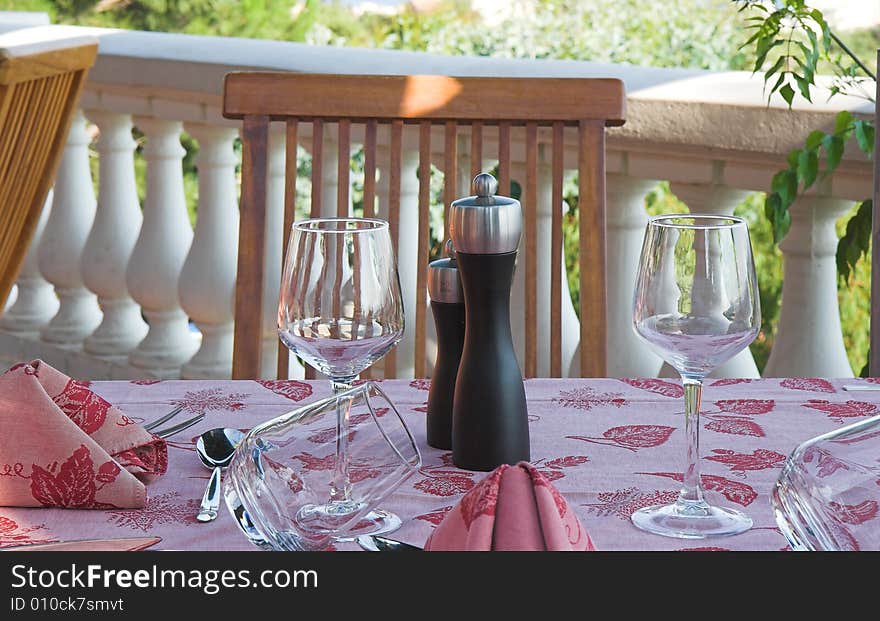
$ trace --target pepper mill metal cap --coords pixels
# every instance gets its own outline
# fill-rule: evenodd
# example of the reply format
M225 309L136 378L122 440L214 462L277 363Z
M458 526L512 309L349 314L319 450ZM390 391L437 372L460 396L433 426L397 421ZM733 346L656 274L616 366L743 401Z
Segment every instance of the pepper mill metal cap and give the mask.
M475 177L472 184L475 195L453 201L449 209L450 225L449 230L456 252L470 254L502 254L517 251L522 231L522 213L519 201L509 197L494 195L498 188L498 182L491 174L481 173Z
M445 247L447 257L435 260L429 263L427 280L429 296L433 302L456 304L465 303L452 240L447 240Z

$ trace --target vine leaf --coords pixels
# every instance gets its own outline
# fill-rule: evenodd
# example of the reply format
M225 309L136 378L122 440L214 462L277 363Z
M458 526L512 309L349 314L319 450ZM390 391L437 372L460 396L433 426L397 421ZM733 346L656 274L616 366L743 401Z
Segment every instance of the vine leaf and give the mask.
M848 221L845 233L838 242L836 257L838 273L847 283L859 259L867 254L870 247L872 224L873 201L869 199L862 202L854 216Z

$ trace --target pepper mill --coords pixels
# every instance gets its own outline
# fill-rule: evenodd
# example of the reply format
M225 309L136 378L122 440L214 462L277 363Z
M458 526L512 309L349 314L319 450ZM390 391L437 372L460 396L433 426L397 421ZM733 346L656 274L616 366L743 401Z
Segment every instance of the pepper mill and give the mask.
M428 397L426 423L428 444L433 447L448 450L452 449L453 396L464 343L465 315L464 299L452 242L448 240L446 246L447 257L429 263L427 280L432 312L435 321L437 340L437 353Z
M474 177L473 186L476 195L454 201L450 208L450 237L454 244L465 304L465 340L454 392L452 443L454 465L469 470L489 471L502 464L513 464L530 459L528 420L523 380L512 341L510 322L510 293L522 228L521 204L515 199L494 195L499 185L493 176L483 173Z

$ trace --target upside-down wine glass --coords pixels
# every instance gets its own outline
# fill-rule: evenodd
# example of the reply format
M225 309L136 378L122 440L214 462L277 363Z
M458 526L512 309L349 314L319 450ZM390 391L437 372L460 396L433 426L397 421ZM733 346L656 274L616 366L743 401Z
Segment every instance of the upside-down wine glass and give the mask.
M635 331L681 375L684 389L687 460L682 489L675 503L639 509L631 517L637 527L656 534L681 538L699 538L737 534L751 528L752 520L740 511L708 504L702 494L699 463L699 415L703 378L712 371L748 346L758 334L760 323L760 303L747 223L738 217L699 215L665 215L650 218L645 234L634 296L633 317Z
M295 354L331 380L336 395L349 390L359 374L380 359L401 340L404 330L404 316L397 268L387 222L375 219L347 218L306 219L294 224L287 251L280 290L278 329L280 339ZM349 407L339 407L337 414L337 449L329 502L321 508L331 519L359 510L358 504L350 500L350 468L348 447ZM393 513L377 509L363 517L357 535L391 531L400 526L400 519Z

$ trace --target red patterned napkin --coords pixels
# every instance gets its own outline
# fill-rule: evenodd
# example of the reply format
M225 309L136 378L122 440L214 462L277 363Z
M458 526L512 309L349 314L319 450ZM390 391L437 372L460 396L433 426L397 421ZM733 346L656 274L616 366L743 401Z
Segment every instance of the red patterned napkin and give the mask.
M40 360L25 364L17 364L0 377L0 506L88 508L142 508L147 500L144 482L165 472L167 465L167 446L165 441L152 435L88 388L88 383L75 381Z
M545 476L527 462L520 462L515 466L503 465L498 467L465 495L436 528L425 544L425 550L514 551L590 551L595 549L591 540L565 499Z

